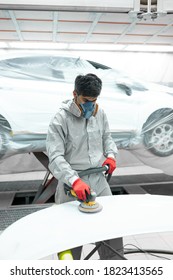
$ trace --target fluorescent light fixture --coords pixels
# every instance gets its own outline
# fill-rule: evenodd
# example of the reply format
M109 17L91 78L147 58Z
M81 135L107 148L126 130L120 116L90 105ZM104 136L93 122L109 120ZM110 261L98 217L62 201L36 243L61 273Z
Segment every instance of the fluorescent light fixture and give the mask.
M64 43L36 43L20 42L9 42L8 44L9 48L14 49L40 49L38 50L43 49L43 50L46 49L51 49L49 50L56 49L66 49L68 48L68 44Z
M88 51L92 50L107 51L113 51L122 50L125 46L126 45L116 44L69 44L69 50L83 50L87 51L88 49Z
M37 43L19 42L9 42L8 45L9 48L20 49L47 49L54 50L58 49L71 50L83 50L87 51L91 50L110 51L114 51L123 49L125 46L126 45L114 44L87 44L63 43Z
M173 46L157 45L127 45L124 50L125 51L130 51L147 52L173 52Z
M149 45L145 44L141 45L133 44L135 45L115 44L89 44L66 43L55 43L51 42L49 43L43 42L45 43L39 42L16 42L12 41L10 42L0 42L0 49L4 49L15 50L19 49L30 50L52 50L73 51L97 51L112 52L116 51L139 52L173 52L173 46L157 45Z
M0 42L0 49L7 48L8 46L6 42Z

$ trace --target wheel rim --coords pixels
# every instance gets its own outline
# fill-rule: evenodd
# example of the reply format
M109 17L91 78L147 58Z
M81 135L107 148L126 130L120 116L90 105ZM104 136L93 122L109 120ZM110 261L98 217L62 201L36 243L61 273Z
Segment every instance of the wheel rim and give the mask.
M151 137L150 144L152 144L152 148L153 147L158 151L162 153L167 153L173 151L173 126L170 124L161 124L161 125L156 127L152 132Z
M0 132L0 152L2 149L3 144L3 140Z

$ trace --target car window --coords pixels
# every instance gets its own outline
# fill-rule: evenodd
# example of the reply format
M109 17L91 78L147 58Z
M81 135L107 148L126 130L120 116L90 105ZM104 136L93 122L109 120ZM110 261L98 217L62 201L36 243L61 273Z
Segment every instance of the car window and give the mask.
M50 64L56 69L66 69L79 68L83 69L85 68L90 69L94 69L94 67L87 61L80 59L80 57L76 58L66 57L57 57L55 56L50 58Z
M74 81L77 75L95 71L95 69L88 61L81 59L79 58L81 57L76 58L66 57L52 57L51 60L50 64L52 69L56 70L54 71L58 70L58 69L63 71L65 81L69 83L70 82L74 83Z
M123 88L124 85L124 89L130 97L131 94L131 89L140 91L144 91L148 90L144 84L143 83L143 82L135 80L128 76L125 72L116 70L117 69L112 69L112 68L102 64L88 60L88 62L92 65L98 70L104 70L103 72L105 77L110 81L112 80L112 82L116 81L118 86L119 87Z

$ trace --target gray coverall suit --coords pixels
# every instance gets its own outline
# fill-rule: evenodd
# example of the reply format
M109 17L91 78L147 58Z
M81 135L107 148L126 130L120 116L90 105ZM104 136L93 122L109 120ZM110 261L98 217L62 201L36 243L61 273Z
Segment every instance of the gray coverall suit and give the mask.
M90 168L101 167L106 157L113 155L116 157L117 151L116 145L111 136L106 115L103 110L99 108L96 115L86 119L81 116L81 111L73 100L67 100L62 103L62 106L50 123L47 136L46 146L49 160L49 168L53 175L58 180L58 184L55 196L55 202L59 204L73 200L65 194L63 185L64 183L70 186L78 176L78 171L84 170ZM103 173L98 173L85 176L80 178L85 182L96 192L97 196L103 196L112 195L110 188ZM105 248L99 248L100 259L111 259L110 250ZM117 249L117 239L109 240L109 244L115 249ZM74 249L73 254L75 259L75 254L78 259L81 251L81 246L79 251ZM118 247L122 247L122 242L118 242Z

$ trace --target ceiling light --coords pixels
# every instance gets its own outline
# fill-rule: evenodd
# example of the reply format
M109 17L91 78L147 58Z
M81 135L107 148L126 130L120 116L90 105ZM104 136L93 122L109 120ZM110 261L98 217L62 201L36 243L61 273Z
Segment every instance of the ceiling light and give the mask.
M131 51L146 52L173 52L173 46L169 46L155 45L129 45L123 50L127 51Z
M116 44L69 44L69 45L68 49L71 50L82 50L89 51L93 50L104 51L111 51L122 50L125 46L126 45Z
M69 46L68 45L67 43L36 43L30 42L32 43L24 42L9 42L8 45L9 48L14 49L39 49L37 50L42 49L65 49Z

